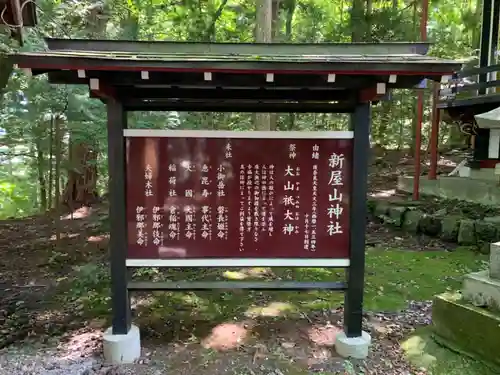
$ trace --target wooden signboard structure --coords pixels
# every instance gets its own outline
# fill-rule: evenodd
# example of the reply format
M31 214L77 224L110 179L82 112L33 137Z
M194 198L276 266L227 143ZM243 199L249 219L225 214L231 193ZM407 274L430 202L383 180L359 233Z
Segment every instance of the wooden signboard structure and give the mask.
M127 203L128 243L127 266L193 266L197 267L218 266L282 266L349 267L349 205L353 132L274 132L182 131L129 129L125 131L127 150ZM137 183L138 176L144 176L144 184Z
M424 79L438 81L460 68L460 64L425 56L429 44L416 43L341 44L221 44L47 39L49 51L13 55L17 65L35 75L47 73L50 82L57 84L87 84L92 97L100 98L107 105L112 297L112 334L127 335L132 327L128 292L138 290L179 290L242 289L283 290L327 289L345 291L344 335L349 338L361 337L365 254L366 201L371 103L380 100L391 88L411 88ZM316 132L263 132L189 131L127 129L128 111L310 112L351 114L351 125L348 131ZM295 281L141 282L128 279L127 268L143 266L187 267L271 266L284 267L341 267L347 270L346 282L301 282Z

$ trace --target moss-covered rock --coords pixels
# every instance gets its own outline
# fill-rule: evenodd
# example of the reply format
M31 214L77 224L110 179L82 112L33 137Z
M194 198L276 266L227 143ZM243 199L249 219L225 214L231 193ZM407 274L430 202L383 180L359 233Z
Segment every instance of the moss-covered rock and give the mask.
M383 218L388 215L389 205L388 203L384 201L379 201L381 202L377 202L373 212L375 216L381 219L385 219Z
M446 293L435 297L432 309L432 324L434 332L439 337L444 338L443 342L448 342L461 351L476 355L487 362L500 365L500 356L497 354L500 346L500 314L484 309L475 307L470 304L463 302L461 294L454 294Z
M442 225L441 223L441 219L432 215L430 215L424 214L421 219L420 221L419 228L420 226L420 231L428 235L433 236L440 234Z
M480 253L488 255L489 253L490 255L490 243L488 242L481 242L483 243L478 243L477 248Z
M494 216L490 217L486 217L482 220L485 222L492 225L496 230L496 233L493 240L490 242L496 242L500 241L500 216Z
M400 227L403 225L404 219L405 214L407 210L407 208L403 206L390 206L388 210L388 215L393 225Z
M420 221L425 214L422 211L418 210L411 210L407 212L406 213L404 218L403 227L404 229L408 231L413 233L417 233L420 232Z
M454 215L450 215L452 216L447 216L442 219L441 228L440 238L446 241L453 242L457 242L458 233L460 225L461 217Z
M476 221L475 225L475 229L476 237L478 241L487 242L487 243L496 242L497 238L497 233L498 231L496 226L492 223L487 221L481 221Z
M369 213L374 213L375 209L377 205L377 202L373 199L368 199L367 202L367 208Z
M460 220L460 223L457 238L457 242L461 245L471 245L476 244L475 228L475 224L474 220L466 219Z
M496 226L497 228L500 227L500 216L485 216L483 220Z

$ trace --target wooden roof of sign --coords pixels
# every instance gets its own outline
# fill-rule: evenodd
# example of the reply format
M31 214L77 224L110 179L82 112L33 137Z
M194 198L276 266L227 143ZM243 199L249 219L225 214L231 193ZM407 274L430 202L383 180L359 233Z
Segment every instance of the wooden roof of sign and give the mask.
M460 68L461 63L425 56L430 45L423 43L336 44L261 44L150 42L91 40L47 39L49 51L13 54L14 61L20 68L29 69L33 75L48 73L49 82L61 84L88 84L92 95L105 101L111 97L121 101L127 110L191 110L273 112L350 112L359 101L378 100L392 88L412 88L424 79L441 80L442 76L449 75Z
M23 27L32 27L37 24L36 9L36 4L35 0L0 0L0 26L7 26L11 31L11 36L23 44L22 31Z

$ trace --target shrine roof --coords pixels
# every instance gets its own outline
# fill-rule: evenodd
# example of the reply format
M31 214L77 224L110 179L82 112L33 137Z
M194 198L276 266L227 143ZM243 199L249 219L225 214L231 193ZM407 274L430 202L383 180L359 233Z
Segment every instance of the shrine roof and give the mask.
M439 100L436 107L443 110L448 114L450 119L462 122L467 121L474 122L474 116L482 113L487 112L500 106L500 81L496 77L500 69L500 65L496 64L487 66L469 68L456 72L451 78L439 91Z
M49 68L67 64L69 68L86 67L100 70L112 67L116 69L125 70L144 69L175 70L210 69L210 71L233 70L262 70L278 72L284 67L288 70L312 71L325 69L329 70L336 69L347 72L359 71L359 73L380 72L400 72L413 73L426 72L448 74L454 71L450 67L461 67L457 62L425 56L428 46L423 43L412 44L408 43L350 44L247 44L225 43L211 44L199 43L161 42L88 41L84 40L68 41L61 39L52 40L48 39L49 51L17 53L14 58L20 66L43 70Z
M248 106L247 110L260 109L267 105L276 109L273 103L293 100L319 107L323 104L333 101L353 104L364 90L376 90L376 94L385 94L388 88L412 88L424 79L439 80L445 75L450 75L462 66L458 62L425 56L429 46L425 43L331 44L257 44L153 42L87 40L47 39L49 51L17 53L11 56L20 68L30 69L33 75L48 73L49 82L63 84L88 84L91 89L91 94L104 100L103 95L117 97L132 109L184 108L180 101L208 110L212 100L219 100L219 110L223 110L232 100L245 101Z

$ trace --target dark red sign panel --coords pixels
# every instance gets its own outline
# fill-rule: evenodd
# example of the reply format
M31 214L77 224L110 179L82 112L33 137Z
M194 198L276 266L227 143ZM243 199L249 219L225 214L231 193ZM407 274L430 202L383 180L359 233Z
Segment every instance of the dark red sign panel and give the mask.
M263 258L315 258L346 259L349 255L349 197L351 177L352 132L307 133L273 132L186 132L143 130L127 130L126 134L127 144L127 189L128 259Z

